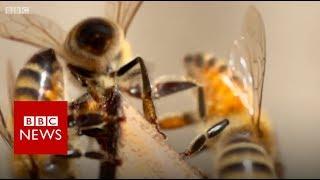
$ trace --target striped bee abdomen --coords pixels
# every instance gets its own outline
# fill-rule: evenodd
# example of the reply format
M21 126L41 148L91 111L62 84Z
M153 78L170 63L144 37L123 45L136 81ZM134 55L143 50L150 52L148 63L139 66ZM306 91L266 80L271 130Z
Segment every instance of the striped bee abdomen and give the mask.
M48 49L38 53L31 57L19 72L15 85L14 100L21 101L53 101L64 100L64 88L62 68L57 60L55 53L53 49ZM40 155L15 155L14 158L13 163L15 174L18 178L50 178L48 179L57 178L72 178L76 176L72 168L72 162L69 160L63 157L51 155Z
M24 65L24 66L20 71L16 80L14 96L14 99L22 101L27 100L41 101L44 100L52 101L57 100L63 100L64 96L63 90L64 92L63 75L62 69L57 59L55 53L53 49L49 49L36 54Z
M216 173L217 177L222 178L276 178L275 170L274 168L272 159L266 151L262 146L246 138L236 138L238 139L233 139L224 145L221 150L217 157L216 162Z

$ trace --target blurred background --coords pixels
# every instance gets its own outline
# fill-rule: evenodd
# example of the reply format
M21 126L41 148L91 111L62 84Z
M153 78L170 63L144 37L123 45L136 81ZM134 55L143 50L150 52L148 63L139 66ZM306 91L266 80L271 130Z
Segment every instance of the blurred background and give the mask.
M128 39L132 43L134 54L144 57L150 66L150 73L153 80L162 75L168 75L183 76L184 72L182 59L186 53L204 51L213 53L219 57L226 57L234 39L238 38L243 16L248 5L255 5L261 13L265 23L267 42L267 56L266 73L263 97L263 107L269 115L275 129L283 163L285 167L286 178L311 178L320 177L320 155L320 144L319 137L320 115L319 111L320 103L320 74L319 70L320 60L319 48L320 36L320 3L302 2L213 2L146 2L141 8L133 22L128 34ZM30 8L30 13L39 14L50 18L67 30L85 17L104 15L104 2L1 2L2 6L24 6ZM0 39L0 58L4 64L0 66L0 79L2 83L0 91L1 108L7 113L8 99L6 88L5 62L8 58L14 63L16 73L30 56L35 53L37 49L27 45ZM195 99L189 91L162 99L156 102L159 115L163 115L167 113L184 111L196 108ZM188 127L174 131L168 131L168 141L178 152L183 151L196 134L194 127ZM203 153L197 157L190 159L189 163L209 174L212 173L211 153ZM0 178L9 177L7 160L8 150L1 142L0 153ZM134 102L136 107L140 107L139 102Z

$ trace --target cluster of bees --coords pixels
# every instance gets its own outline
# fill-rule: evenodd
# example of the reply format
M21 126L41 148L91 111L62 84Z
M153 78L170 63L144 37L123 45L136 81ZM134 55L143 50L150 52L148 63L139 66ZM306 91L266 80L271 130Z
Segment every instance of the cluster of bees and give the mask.
M109 14L107 18L97 17L85 19L72 28L66 36L61 28L49 19L36 15L16 15L0 14L0 37L32 45L43 49L27 61L19 73L15 81L8 80L15 83L12 88L12 100L55 101L65 99L64 89L63 68L57 59L57 55L63 58L66 66L73 76L77 83L85 89L85 93L69 103L69 129L77 129L78 134L70 139L75 139L79 136L87 136L95 140L99 145L100 150L92 151L83 151L70 140L68 154L64 156L60 155L15 155L13 163L17 177L36 178L76 178L70 168L70 159L82 157L100 160L100 178L115 178L117 169L121 166L121 159L118 154L118 141L121 136L120 122L126 119L122 105L122 92L141 99L145 119L153 125L156 130L164 136L163 129L174 129L195 123L203 123L207 125L201 134L197 136L181 155L185 159L209 148L214 150L214 174L216 178L276 178L282 176L282 167L277 152L275 139L267 118L261 115L261 105L266 56L266 46L264 24L260 14L253 6L249 8L245 17L243 25L242 36L234 42L228 63L206 53L188 55L183 59L187 73L185 80L174 80L158 82L151 86L143 58L139 57L131 58L130 49L125 37L127 31L142 2L113 2L107 5ZM153 100L191 88L195 90L198 103L198 110L192 113L188 112L173 115L158 119ZM6 122L2 116L1 127L1 136L12 148L12 136ZM20 25L22 29L16 30L14 25ZM138 78L142 83L137 83Z

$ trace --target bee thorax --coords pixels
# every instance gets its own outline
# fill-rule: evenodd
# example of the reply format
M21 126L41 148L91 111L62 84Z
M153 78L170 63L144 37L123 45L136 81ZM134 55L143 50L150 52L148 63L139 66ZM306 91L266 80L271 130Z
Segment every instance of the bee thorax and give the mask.
M102 76L97 77L96 81L98 86L104 89L106 89L111 87L115 85L115 79L113 77L101 75Z

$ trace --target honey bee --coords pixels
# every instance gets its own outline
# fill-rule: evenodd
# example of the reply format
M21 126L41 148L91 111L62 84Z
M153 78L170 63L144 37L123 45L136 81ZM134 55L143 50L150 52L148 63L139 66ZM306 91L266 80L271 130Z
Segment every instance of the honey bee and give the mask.
M21 101L58 101L64 99L64 87L62 67L60 65L57 60L53 50L49 49L33 56L24 66L20 71L14 85L14 92L11 91L14 100ZM71 161L63 157L47 155L15 155L13 163L14 173L17 177L44 178L50 178L54 177L59 178L74 178L74 173L71 166ZM3 137L6 137L6 142L12 147L13 145L11 136L12 132L6 131L2 128ZM2 113L0 111L3 127L7 129ZM9 79L11 83L14 80Z
M69 166L72 159L84 156L91 159L96 159L100 161L100 178L115 178L117 168L122 164L118 154L118 141L121 135L120 128L120 122L126 119L122 107L122 100L120 90L125 81L132 79L133 70L142 76L142 101L145 118L159 131L156 121L157 117L151 94L151 88L146 67L142 58L138 57L131 60L130 46L126 40L125 35L142 2L124 2L112 2L107 5L108 18L92 17L84 20L75 25L66 36L63 30L49 19L36 15L27 14L19 15L10 15L0 12L0 37L15 41L26 43L34 46L47 49L38 53L31 58L19 73L14 89L14 100L34 100L38 101L47 100L60 100L65 99L64 92L63 74L59 63L56 59L56 53L64 59L68 70L78 82L85 90L84 94L69 102L69 135L69 148L67 156L48 155L16 156L15 163L17 170L23 177L38 178L72 178L76 176ZM79 136L86 136L98 144L99 150L88 149L84 152L72 142ZM12 141L9 131L2 130L2 135L12 147ZM3 119L1 128L6 130L7 126ZM139 65L139 70L135 69Z
M188 148L182 155L186 158L196 154L210 147L214 153L214 176L218 178L270 178L281 177L283 173L282 167L276 147L276 141L270 123L266 117L260 115L262 98L263 84L265 71L266 53L265 27L260 14L255 7L250 7L246 14L240 39L235 41L230 54L229 60L226 62L206 53L199 53L187 55L184 60L188 78L196 81L200 88L198 92L199 110L198 115L189 112L171 115L163 118L159 123L162 129L173 129L199 122L199 116L206 126L205 131L198 135Z

